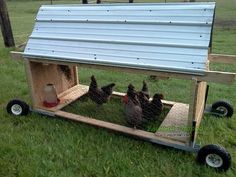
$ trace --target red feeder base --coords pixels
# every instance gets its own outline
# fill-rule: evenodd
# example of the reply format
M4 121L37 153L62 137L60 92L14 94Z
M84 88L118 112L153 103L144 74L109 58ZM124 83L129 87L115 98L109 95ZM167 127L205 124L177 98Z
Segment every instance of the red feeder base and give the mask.
M58 105L60 101L61 100L57 99L57 102L51 103L49 103L45 101L43 103L44 106L49 108L54 107Z

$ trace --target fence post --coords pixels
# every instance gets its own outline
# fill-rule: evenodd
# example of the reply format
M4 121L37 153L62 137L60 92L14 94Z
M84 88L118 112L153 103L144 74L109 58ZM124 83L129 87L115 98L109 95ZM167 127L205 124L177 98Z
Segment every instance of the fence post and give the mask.
M0 23L2 34L4 41L5 46L8 47L14 47L15 45L14 39L11 26L9 17L6 4L5 0L0 0Z
M88 0L82 0L82 4L88 4Z

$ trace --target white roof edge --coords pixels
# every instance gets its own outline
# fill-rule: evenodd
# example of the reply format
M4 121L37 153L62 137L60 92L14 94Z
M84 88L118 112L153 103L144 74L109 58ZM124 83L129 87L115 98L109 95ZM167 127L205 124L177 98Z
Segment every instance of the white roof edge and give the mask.
M137 69L144 70L150 70L157 71L174 73L175 72L187 74L202 75L204 75L205 70L201 69L194 69L194 70L189 68L175 67L162 66L160 65L157 67L150 66L146 66L138 67L134 64L128 63L130 64L115 64L111 62L107 61L101 62L94 62L93 60L93 63L82 60L78 60L76 62L73 58L67 58L61 57L55 58L49 57L51 58L45 57L40 55L37 57L36 55L32 56L32 55L23 54L24 59L25 58L32 59L39 59L37 58L39 57L45 59L47 59L51 61L62 61L72 63L78 63L78 61L82 64L95 65L107 66L116 67L116 66L120 67ZM59 59L61 60L58 60Z
M41 5L41 7L47 7L64 6L128 6L126 5L132 6L136 5L140 6L149 5L194 5L192 4L197 5L214 5L217 3L215 2L177 2L175 3L119 3L103 4L64 4L48 5Z

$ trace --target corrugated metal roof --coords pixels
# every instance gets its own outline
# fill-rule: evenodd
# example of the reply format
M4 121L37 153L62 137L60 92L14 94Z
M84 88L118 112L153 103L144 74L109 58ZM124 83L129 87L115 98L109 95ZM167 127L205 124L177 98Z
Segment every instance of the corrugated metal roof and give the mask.
M37 16L35 25L24 52L24 56L30 58L45 58L53 60L66 61L81 63L97 64L157 70L202 74L206 71L206 64L214 14L215 3L154 3L152 4L131 4L87 5L45 5L40 8Z

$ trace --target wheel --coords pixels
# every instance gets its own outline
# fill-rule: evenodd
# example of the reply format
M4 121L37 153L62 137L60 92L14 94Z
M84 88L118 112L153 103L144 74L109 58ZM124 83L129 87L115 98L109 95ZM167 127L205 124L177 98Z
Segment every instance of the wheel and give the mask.
M225 101L218 101L212 104L212 110L210 110L214 113L216 113L216 115L223 117L230 117L232 116L234 111L233 106L229 103Z
M226 149L218 145L216 145L210 144L212 145L207 145L201 148L198 153L197 157L197 161L201 164L203 164L208 165L208 166L218 170L222 170L225 171L229 169L231 165L231 158L230 154L226 151Z
M8 103L6 108L8 113L16 116L20 116L27 115L29 112L29 107L25 102L20 100L19 100L16 99L12 100Z

